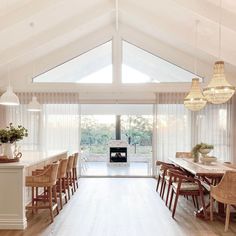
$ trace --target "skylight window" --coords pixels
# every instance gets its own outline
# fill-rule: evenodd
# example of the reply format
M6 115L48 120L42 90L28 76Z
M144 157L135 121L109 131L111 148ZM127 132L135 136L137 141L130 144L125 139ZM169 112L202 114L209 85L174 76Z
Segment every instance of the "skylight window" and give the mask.
M110 41L93 49L87 52L56 67L34 78L32 82L39 83L82 83L97 84L112 83L112 42Z
M196 75L165 60L156 56L127 42L123 41L122 48L123 46L123 53L122 76L122 83L159 83L170 82L174 83L187 82L191 82L192 78L197 76Z

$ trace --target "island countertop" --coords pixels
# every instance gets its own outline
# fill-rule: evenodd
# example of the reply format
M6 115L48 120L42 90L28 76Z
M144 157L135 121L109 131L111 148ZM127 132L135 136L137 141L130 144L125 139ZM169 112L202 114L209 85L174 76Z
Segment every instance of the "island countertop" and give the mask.
M0 163L0 169L9 168L21 168L33 166L49 160L55 157L58 157L58 155L67 155L67 151L63 150L59 150L55 151L56 150L52 150L48 151L23 151L22 153L22 157L21 157L19 162L5 163Z
M33 170L40 168L42 168L46 165L63 158L67 158L67 151L62 151L44 151L40 152L34 151L26 151L22 152L22 156L19 162L7 163L0 163L0 190L1 188L0 197L0 229L24 229L27 227L26 212L25 206L31 201L31 189L25 186L25 175L31 175Z

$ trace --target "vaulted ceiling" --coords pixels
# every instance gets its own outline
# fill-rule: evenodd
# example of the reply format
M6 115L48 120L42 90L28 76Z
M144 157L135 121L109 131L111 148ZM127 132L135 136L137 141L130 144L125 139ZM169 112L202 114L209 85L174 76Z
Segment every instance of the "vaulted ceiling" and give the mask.
M119 44L119 37L130 42L183 68L193 72L194 57L196 53L198 61L198 74L205 78L205 84L210 79L214 61L218 59L218 43L219 1L211 0L118 0L118 9L115 0L93 0L87 1L79 0L0 0L0 90L4 89L10 79L15 89L20 91L29 90L53 91L61 89L60 85L36 85L31 83L32 77L85 52L113 38L114 42ZM226 74L231 83L236 86L235 76L236 72L236 0L222 0L222 49L221 58L226 62ZM142 90L148 91L161 90L187 90L190 84L176 85L138 86L134 85L120 88L121 92L131 90L137 91ZM63 90L94 91L104 90L106 86L101 87L97 86L75 85L63 85ZM198 34L198 47L195 51L194 41L195 20L200 20ZM119 59L113 57L113 62ZM116 55L120 56L119 51Z

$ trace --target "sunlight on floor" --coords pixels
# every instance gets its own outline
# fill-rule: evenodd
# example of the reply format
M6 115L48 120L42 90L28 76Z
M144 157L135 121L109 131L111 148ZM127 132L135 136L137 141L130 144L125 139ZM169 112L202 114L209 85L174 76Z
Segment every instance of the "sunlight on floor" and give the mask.
M82 164L82 176L147 176L151 175L151 165L147 162L138 162L126 164L120 165L122 164L117 164L111 165L113 164L108 164L105 162L87 162Z

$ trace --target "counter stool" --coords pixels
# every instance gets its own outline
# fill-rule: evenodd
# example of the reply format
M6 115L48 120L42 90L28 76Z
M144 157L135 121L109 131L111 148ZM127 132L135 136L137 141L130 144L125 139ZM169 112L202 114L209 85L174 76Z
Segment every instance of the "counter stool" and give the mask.
M75 153L74 155L74 159L72 172L72 176L73 182L74 190L75 192L77 187L78 189L78 180L77 171L78 157L78 153Z
M65 183L66 174L68 159L61 159L60 162L58 169L57 178L56 187L57 185L57 192L59 197L60 203L60 209L64 208L63 207L63 197L65 201L66 204L67 202L67 197Z
M59 214L58 203L57 205L56 187L57 175L59 164L60 163L55 163L48 165L45 169L38 174L32 175L34 176L26 176L26 186L32 188L32 205L30 206L26 206L26 209L38 210L39 209L48 209L50 210L51 222L55 221L54 220L54 217L53 212L56 208L58 214ZM39 187L46 188L47 190L48 197L43 198L44 202L48 201L48 205L39 205L38 206L37 201L41 201L42 199L38 198L35 196L35 192L34 190ZM53 202L53 197L54 199L54 205Z
M65 183L65 187L67 188L68 195L68 199L70 199L70 191L72 192L72 196L74 194L73 187L73 178L72 180L73 170L74 156L72 155L70 156L69 156L67 165L66 176L64 183Z

